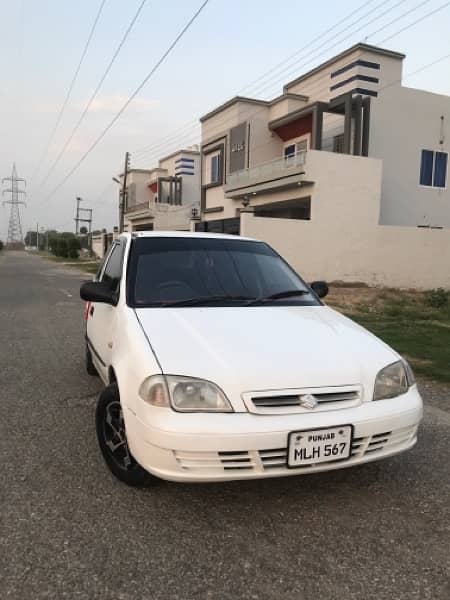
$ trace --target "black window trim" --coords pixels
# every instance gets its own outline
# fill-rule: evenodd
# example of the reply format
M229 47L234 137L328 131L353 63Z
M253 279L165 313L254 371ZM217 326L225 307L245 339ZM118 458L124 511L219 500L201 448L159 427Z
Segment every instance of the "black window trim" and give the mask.
M112 244L109 252L102 269L101 275L99 281L103 281L103 277L115 249L118 248L121 252L121 260L120 271L119 284L117 290L114 291L118 301L120 297L120 289L124 271L124 259L126 246L122 239L116 239Z
M203 189L209 189L215 187L221 186L224 184L225 162L225 141L214 146L208 148L202 152L204 160L205 159L214 152L219 151L220 160L219 163L219 177L218 181L214 182L208 183L203 184Z

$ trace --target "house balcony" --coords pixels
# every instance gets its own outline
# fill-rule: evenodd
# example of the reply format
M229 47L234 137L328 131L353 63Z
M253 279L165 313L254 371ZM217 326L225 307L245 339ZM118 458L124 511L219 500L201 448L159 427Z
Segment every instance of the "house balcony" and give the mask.
M251 195L262 194L295 187L313 184L315 182L307 179L307 152L303 151L291 156L280 158L251 167L228 175L224 189L226 197L233 199L241 199Z
M147 200L147 201L134 205L127 207L125 214L129 219L137 219L143 217L154 217L155 209L155 204L153 200Z

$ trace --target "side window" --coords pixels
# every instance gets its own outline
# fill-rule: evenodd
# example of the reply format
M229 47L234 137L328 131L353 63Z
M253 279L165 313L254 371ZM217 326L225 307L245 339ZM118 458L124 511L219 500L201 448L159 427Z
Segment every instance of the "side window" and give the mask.
M420 185L430 187L445 188L447 185L447 175L448 153L423 149L421 153L420 170L420 176L419 181Z
M203 179L204 185L221 185L224 181L224 146L220 145L205 152L203 156Z
M122 244L116 244L113 248L109 257L101 279L102 282L108 283L111 289L116 292L119 290L120 281L122 273L123 261L124 248Z

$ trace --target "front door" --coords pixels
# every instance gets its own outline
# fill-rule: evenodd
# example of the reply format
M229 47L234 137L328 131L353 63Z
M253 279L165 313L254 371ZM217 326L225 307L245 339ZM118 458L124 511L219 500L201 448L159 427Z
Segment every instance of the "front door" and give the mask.
M106 383L108 380L108 370L111 363L111 356L113 340L116 327L117 309L115 306L95 302L90 305L87 316L87 341L92 357L94 364L102 378ZM125 245L124 241L115 241L112 246L109 254L105 261L104 267L100 273L98 280L106 283L110 286L111 290L118 294L120 289L120 284L122 273Z

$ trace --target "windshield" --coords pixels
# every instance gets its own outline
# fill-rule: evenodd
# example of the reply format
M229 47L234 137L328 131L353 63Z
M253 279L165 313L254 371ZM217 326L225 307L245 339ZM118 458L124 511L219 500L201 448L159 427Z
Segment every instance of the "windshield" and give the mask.
M320 305L319 301L297 274L266 244L262 242L233 239L182 237L150 237L135 239L132 244L127 279L127 301L130 306L138 307L206 305L213 306L233 306L278 304L287 305Z

